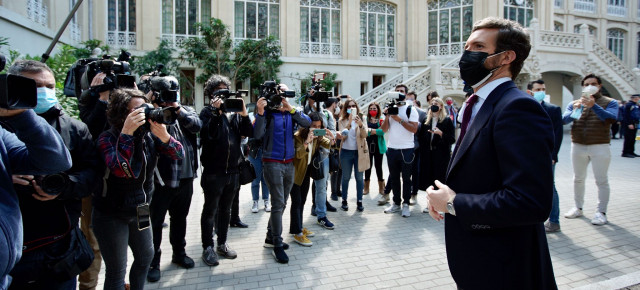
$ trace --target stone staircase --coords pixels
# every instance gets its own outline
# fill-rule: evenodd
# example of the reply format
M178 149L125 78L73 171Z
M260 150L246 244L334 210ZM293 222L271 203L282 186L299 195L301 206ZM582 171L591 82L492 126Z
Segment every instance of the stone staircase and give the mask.
M431 70L429 66L421 71L405 80L404 79L405 74L401 73L393 77L365 94L355 98L361 108L367 108L371 103L376 102L382 106L389 101L387 93L395 90L395 87L400 84L405 84L409 89L409 91L416 91L419 96L425 94L430 88Z

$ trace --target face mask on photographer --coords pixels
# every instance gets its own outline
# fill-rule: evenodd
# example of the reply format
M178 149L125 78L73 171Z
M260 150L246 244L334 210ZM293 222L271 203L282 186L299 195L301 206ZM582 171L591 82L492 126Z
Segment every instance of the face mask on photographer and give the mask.
M492 69L487 69L484 65L487 58L495 56L505 52L505 51L500 52L489 55L488 53L479 51L471 51L465 50L462 55L459 64L461 77L465 84L475 88L482 84L492 76L493 72L502 66L502 64Z
M37 114L41 114L47 111L59 102L57 101L55 89L51 89L46 87L37 87L37 104L34 110Z

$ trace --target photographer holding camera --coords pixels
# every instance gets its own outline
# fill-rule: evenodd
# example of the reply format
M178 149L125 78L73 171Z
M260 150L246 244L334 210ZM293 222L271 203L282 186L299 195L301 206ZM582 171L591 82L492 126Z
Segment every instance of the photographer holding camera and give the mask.
M107 166L102 188L94 194L93 229L101 250L105 266L105 289L124 289L127 260L127 247L130 247L134 257L129 276L132 289L143 289L147 275L153 256L152 232L150 228L149 205L154 188L155 171L159 155L166 155L175 160L184 158L183 145L168 133L163 119L158 116L159 109L149 109L148 100L141 91L129 89L116 89L111 94L107 115L108 120L112 127L98 137L98 148Z
M205 201L201 217L201 234L203 251L202 258L205 263L210 266L215 266L219 265L218 254L229 259L237 258L237 253L227 245L227 235L231 214L232 203L239 190L239 163L242 157L241 146L241 136L249 137L253 135L251 122L242 99L235 99L236 102L231 102L229 89L230 81L226 77L219 75L212 75L205 84L204 95L210 99L210 104L201 111L200 116L203 126L201 132L202 148L201 161L204 168L201 184L204 193ZM218 244L215 249L213 238L214 226ZM235 113L227 112L232 106L234 111L240 111ZM233 103L239 103L240 107L236 104L229 106Z
M187 256L185 251L187 218L189 212L193 191L193 181L197 174L198 167L196 134L200 131L202 124L197 114L193 108L179 105L179 89L178 80L171 76L142 76L140 82L148 82L150 87L140 86L149 90L152 102L156 108L174 108L177 114L177 122L167 125L167 132L174 138L182 144L185 152L183 159L173 159L166 155L159 155L157 167L160 176L155 181L155 190L150 205L151 223L153 235L154 256L147 277L148 282L157 282L160 278L160 264L163 223L168 211L170 215L170 231L169 236L173 251L172 262L186 269L193 268L195 264L193 260Z
M294 144L294 122L301 127L310 127L311 119L302 112L298 111L290 105L284 96L288 96L292 94L284 84L277 85L274 81L269 81L261 86L261 94L256 106L256 120L254 126L254 137L259 139L266 135L263 144L263 171L271 196L272 210L270 215L264 247L273 247L272 254L278 263L288 263L288 257L284 251L290 246L282 242L282 217L288 197L293 185L295 172L293 161L295 155Z
M394 213L402 210L402 217L410 217L410 211L409 207L411 196L412 185L411 180L411 174L412 164L415 158L414 151L414 135L418 129L419 114L416 109L405 101L406 95L398 91L400 85L396 87L395 98L382 112L388 116L381 126L383 131L388 134L387 155L389 171L389 177L388 182L392 184L393 198L393 204L383 211L386 213ZM402 175L402 183L399 182ZM402 201L402 209L400 206Z
M8 70L9 74L18 75L35 80L38 92L37 105L33 110L48 122L61 136L71 155L73 166L68 170L49 175L40 176L28 175L13 175L14 188L17 192L23 217L24 239L23 256L11 273L13 277L11 289L74 289L76 276L90 265L93 259L93 253L78 226L81 210L81 198L90 194L99 177L95 170L101 163L86 125L64 114L55 94L55 79L52 71L46 64L31 60L18 60ZM11 125L5 128L11 131ZM48 156L45 160L52 162Z
M0 130L0 165L2 169L0 195L0 246L0 289L7 289L13 281L9 273L21 258L23 245L23 223L19 203L19 198L13 186L12 176L21 179L22 175L39 175L54 174L71 168L72 163L70 154L58 132L43 119L35 114L32 110L10 106L4 106L0 111L0 117L3 121ZM13 76L9 75L1 81L6 81L6 91L2 91L3 99L16 98L20 99L27 95L36 96L36 82L21 76ZM13 82L17 79L27 82L31 85L11 88L9 82ZM4 69L5 60L4 56L0 55L0 70ZM40 94L45 93L46 89L39 87ZM11 132L5 128L11 128Z

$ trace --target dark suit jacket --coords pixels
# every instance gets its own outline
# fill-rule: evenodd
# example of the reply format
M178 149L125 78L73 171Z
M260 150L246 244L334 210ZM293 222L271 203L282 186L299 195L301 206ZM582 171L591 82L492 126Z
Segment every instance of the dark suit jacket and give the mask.
M553 179L551 161L554 140L551 122L546 112L534 99L517 88L511 80L500 85L489 95L476 115L449 166L446 183L457 195L454 201L456 216L445 214L445 237L449 267L456 284L463 289L556 289L556 285L543 223L551 211Z
M447 168L451 155L451 145L455 143L455 131L452 120L447 117L440 122L435 126L443 132L442 137L437 134L433 135L433 140L430 132L432 124L428 124L422 123L416 135L421 145L418 150L420 151L420 161L419 166L420 177L418 183L418 189L425 190L429 186L434 184L434 180L444 181L445 179Z
M560 107L543 101L542 100L541 104L551 119L552 124L554 133L554 146L552 154L553 161L558 162L558 154L563 138L563 129L562 112Z

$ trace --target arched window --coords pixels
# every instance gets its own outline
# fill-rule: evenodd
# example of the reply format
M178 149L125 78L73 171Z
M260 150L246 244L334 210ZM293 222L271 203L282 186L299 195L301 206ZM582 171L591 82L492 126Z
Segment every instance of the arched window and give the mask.
M107 39L106 43L109 45L121 47L136 47L136 0L108 0L107 5L107 12L108 16Z
M180 45L186 37L192 37L198 34L197 28L194 26L198 22L208 22L211 17L211 4L210 0L162 0L162 35L163 39L166 39L176 46Z
M300 0L300 52L301 56L310 56L341 57L341 29L340 25L341 21L341 0Z
M596 33L596 28L594 26L588 25L588 30L590 35L595 35ZM580 33L580 28L581 24L578 24L574 26L574 33Z
M394 5L379 1L360 1L360 58L367 59L396 60L395 35L395 20L396 8Z
M280 0L235 0L235 13L234 36L235 39L263 39L269 36L279 37L279 4Z
M473 0L428 0L428 44L427 55L444 55L459 54L463 52L464 43L471 33L473 22Z
M533 12L534 5L532 0L504 0L504 18L516 21L525 27L528 27L533 16Z
M554 24L554 31L561 32L564 30L564 25L562 23L555 21Z
M624 36L625 32L620 29L608 29L607 32L607 45L608 49L614 53L619 59L623 60L624 52Z

